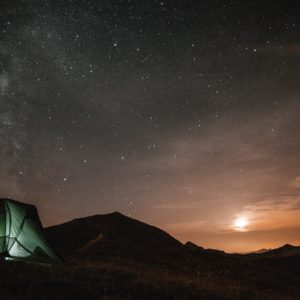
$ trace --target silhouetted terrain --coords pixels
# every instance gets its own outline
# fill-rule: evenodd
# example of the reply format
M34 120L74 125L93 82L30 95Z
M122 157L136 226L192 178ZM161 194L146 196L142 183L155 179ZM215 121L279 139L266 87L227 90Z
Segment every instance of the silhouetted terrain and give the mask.
M0 293L2 299L187 299L300 299L300 247L286 245L280 248L259 253L242 254L228 254L222 251L203 248L190 242L184 245L165 232L157 228L127 217L119 213L105 214L75 220L59 225L47 228L46 232L52 245L65 260L65 264L54 266L14 262L1 262Z
M47 228L47 234L51 243L57 250L61 254L72 259L76 258L82 261L93 260L123 259L158 265L165 263L172 265L180 265L188 259L185 247L178 241L165 232L157 228L127 217L119 213L112 213L105 215L99 215L75 220L60 225Z
M264 252L264 256L269 257L286 257L296 255L300 255L300 248L299 246L297 247L287 244L279 248Z

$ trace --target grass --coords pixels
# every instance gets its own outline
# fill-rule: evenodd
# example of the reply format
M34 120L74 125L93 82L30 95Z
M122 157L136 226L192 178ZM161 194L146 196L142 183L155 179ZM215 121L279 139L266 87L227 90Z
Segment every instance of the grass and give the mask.
M71 263L60 266L53 266L15 262L1 262L0 292L1 300L14 299L101 299L199 299L299 299L300 291L300 275L298 270L299 258L296 264L290 260L284 261L263 261L255 263L237 261L228 265L226 270L223 265L219 268L187 269L176 271L157 266L144 265L140 263L119 260L93 262L86 262L78 264ZM291 268L287 267L291 263Z

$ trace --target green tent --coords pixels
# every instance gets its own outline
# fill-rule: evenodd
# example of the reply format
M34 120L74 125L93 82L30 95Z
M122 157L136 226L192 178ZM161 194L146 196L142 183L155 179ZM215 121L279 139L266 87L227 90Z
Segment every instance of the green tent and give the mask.
M33 261L47 263L56 263L60 261L60 259L56 253L52 250L48 242L41 223L35 206L8 199L4 199L0 198L0 258L10 260L8 259L16 260Z

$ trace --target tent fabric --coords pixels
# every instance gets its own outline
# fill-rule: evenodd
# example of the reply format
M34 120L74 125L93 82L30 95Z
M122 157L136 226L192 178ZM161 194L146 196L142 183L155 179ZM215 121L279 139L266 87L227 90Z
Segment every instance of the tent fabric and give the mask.
M0 257L3 258L19 260L32 261L50 263L55 263L60 261L59 257L51 248L48 242L41 223L35 206L19 202L9 199L0 199Z

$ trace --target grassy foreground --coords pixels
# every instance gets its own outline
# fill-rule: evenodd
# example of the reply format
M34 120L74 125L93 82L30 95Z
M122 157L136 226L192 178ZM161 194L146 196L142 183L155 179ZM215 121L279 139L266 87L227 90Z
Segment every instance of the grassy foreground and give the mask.
M60 266L54 266L16 262L1 262L0 292L1 300L12 299L123 299L299 299L300 291L300 257L293 257L293 262L277 260L278 272L274 261L265 260L258 263L236 261L230 270L223 266L210 270L209 267L198 270L173 271L169 269L127 262L119 260L95 263L84 263L78 264L70 263ZM291 267L282 268L282 264Z

